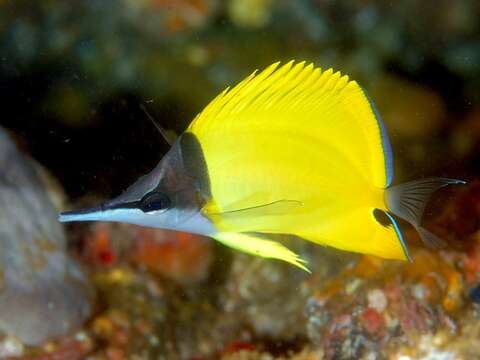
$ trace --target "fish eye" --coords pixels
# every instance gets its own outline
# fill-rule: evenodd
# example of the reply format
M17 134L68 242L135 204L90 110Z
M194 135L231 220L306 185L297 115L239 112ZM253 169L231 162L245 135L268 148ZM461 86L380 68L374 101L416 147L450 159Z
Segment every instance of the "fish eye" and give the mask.
M151 192L143 197L140 204L140 209L145 213L168 209L171 205L171 201L169 197L165 194L160 192Z

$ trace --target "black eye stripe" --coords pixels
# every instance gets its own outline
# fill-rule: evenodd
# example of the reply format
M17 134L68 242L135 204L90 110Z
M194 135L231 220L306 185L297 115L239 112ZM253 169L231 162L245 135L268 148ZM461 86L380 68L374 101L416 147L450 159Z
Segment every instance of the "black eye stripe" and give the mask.
M108 210L123 209L139 209L146 213L160 210L164 210L170 208L172 204L171 200L168 195L161 192L153 191L144 196L141 200L122 203L117 204L113 205L108 204L102 204L101 206L104 211Z

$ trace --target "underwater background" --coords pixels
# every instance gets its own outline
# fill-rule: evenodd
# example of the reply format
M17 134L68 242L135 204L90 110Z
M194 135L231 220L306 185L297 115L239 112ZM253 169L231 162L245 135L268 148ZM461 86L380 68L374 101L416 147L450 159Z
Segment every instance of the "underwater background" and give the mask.
M0 0L0 266L0 357L30 359L394 359L480 359L480 151L480 2L472 0L447 1L299 0L132 0L44 1ZM411 228L404 229L414 263L406 263L347 253L288 239L284 241L310 263L311 276L287 264L256 258L232 251L204 237L118 224L76 224L63 227L57 221L56 210L85 206L117 195L141 175L151 170L169 148L141 108L142 104L159 124L179 135L218 92L277 60L304 60L348 74L368 91L383 119L392 143L396 183L433 175L468 180L468 185L438 191L428 206L426 226L446 240L449 247L438 251L425 248Z

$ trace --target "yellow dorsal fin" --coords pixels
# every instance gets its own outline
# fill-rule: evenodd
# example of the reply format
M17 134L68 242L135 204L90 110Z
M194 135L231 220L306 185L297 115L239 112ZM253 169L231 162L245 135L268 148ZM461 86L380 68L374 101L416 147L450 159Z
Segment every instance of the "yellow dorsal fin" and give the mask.
M293 129L298 133L300 127L311 138L318 138L318 142L328 143L349 161L348 165L353 167L376 187L383 188L387 186L391 177L388 140L383 133L383 128L368 98L357 83L330 69L325 71L304 62L295 63L291 61L281 66L278 62L271 65L261 72L255 72L231 89L227 89L218 96L196 117L187 130L195 134L206 152L210 151L209 146L214 146L211 134L227 130L231 132L247 128L252 125L263 130L268 129L290 133ZM264 132L263 136L269 135Z

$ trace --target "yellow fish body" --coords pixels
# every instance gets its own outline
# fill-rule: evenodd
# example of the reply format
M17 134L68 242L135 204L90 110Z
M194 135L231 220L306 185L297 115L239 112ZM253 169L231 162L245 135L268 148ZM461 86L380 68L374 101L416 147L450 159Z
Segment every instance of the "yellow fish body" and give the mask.
M306 269L303 260L279 243L268 239L268 234L291 234L312 242L349 251L371 254L385 258L405 260L409 258L407 249L392 213L408 221L415 226L424 240L430 243L441 242L438 238L419 225L425 204L431 193L440 187L462 181L446 179L426 179L394 187L390 187L393 175L391 150L386 132L374 105L360 86L339 73L292 61L281 66L277 62L259 73L254 73L232 88L222 92L197 116L157 167L118 198L108 202L101 207L62 214L61 221L101 220L130 222L137 224L194 232L208 235L229 246L258 256L281 259Z

